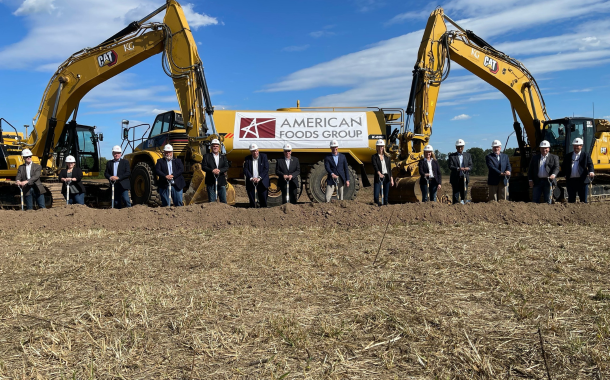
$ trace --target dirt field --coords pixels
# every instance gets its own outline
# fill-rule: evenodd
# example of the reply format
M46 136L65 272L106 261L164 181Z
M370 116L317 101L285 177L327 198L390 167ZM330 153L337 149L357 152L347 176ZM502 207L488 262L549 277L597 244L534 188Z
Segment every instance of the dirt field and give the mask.
M610 204L540 205L511 203L455 205L429 204L393 205L381 208L367 204L372 196L367 188L355 202L289 205L263 211L208 204L176 209L153 209L141 206L125 210L93 210L78 206L28 212L0 210L0 378L175 379L521 379L606 379L610 377L610 261L609 242ZM376 256L389 219L389 226L383 245Z

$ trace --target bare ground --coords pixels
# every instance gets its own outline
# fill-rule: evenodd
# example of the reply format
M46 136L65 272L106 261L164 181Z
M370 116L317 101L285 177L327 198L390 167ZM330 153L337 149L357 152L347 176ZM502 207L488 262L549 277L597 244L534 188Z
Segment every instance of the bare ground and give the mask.
M83 207L61 208L31 212L0 211L0 378L247 379L264 378L287 379L516 379L520 378L601 379L610 377L610 265L608 228L610 205L535 205L502 202L453 206L436 204L393 205L382 209L366 204L369 200L359 196L356 202L290 205L268 210L250 210L211 204L175 209L90 210ZM377 257L379 245L390 217L388 232ZM542 346L547 354L548 373L543 359Z

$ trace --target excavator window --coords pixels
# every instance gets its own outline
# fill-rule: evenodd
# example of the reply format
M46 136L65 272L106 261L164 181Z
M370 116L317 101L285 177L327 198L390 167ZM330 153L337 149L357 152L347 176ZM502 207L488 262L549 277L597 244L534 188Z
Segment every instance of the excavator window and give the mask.
M566 139L565 132L565 127L563 123L547 123L544 127L544 139L550 142L551 147L550 149L551 153L562 156L565 149L565 143Z
M164 115L158 115L154 123L149 137L153 137L158 135L162 133L162 131Z

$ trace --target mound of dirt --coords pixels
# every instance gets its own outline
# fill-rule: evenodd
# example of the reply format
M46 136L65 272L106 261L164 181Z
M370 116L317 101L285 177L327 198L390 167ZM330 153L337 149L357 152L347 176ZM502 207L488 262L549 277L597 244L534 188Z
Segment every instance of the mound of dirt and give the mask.
M5 231L17 229L55 231L68 229L147 230L166 229L170 226L187 229L220 229L229 227L244 226L268 228L287 227L330 227L347 228L385 225L391 216L391 225L399 225L419 223L456 224L485 222L490 223L532 225L546 224L559 225L571 224L588 225L607 225L610 221L610 204L564 204L548 205L524 203L500 202L460 205L447 205L438 203L393 205L382 207L358 202L341 201L328 204L309 203L293 205L289 204L274 208L260 209L246 209L217 203L196 205L177 208L154 208L139 206L121 210L111 210L93 209L82 206L68 206L28 212L0 210L0 229Z

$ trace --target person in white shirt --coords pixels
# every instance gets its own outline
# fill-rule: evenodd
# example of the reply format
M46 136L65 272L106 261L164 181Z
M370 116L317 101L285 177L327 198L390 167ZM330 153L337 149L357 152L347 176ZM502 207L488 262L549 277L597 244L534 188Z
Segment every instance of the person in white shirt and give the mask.
M33 210L33 199L35 199L39 208L45 208L45 200L44 195L46 192L40 179L42 168L40 164L33 163L32 158L32 152L28 149L24 149L22 152L22 157L25 163L18 167L17 174L15 180L16 185L23 188L24 200L27 210Z
M213 139L210 144L211 152L206 153L202 161L202 170L206 173L205 181L209 202L216 202L217 198L222 203L227 203L226 195L227 177L226 173L229 169L229 164L226 156L220 153L220 141L217 139Z
M269 163L267 157L264 153L260 153L257 145L254 143L250 145L251 155L248 155L244 160L243 168L246 181L246 189L249 199L250 207L256 207L256 202L255 195L258 195L258 200L260 207L267 207L268 188L270 184L269 177Z
M450 182L452 189L453 197L452 195L453 204L464 203L467 197L467 193L469 178L469 173L473 166L473 162L470 153L464 151L465 141L459 138L456 142L456 152L449 155L448 160L448 164L450 171Z
M275 173L278 178L278 184L282 193L282 204L289 202L293 204L297 204L299 186L300 164L298 158L292 156L292 146L288 143L284 145L284 158L278 159L276 162L276 166Z
M589 154L583 150L583 142L582 138L575 138L573 141L573 151L565 155L561 168L563 173L566 177L569 203L575 203L577 194L581 202L588 203L589 190L588 186L595 176L593 163Z
M437 191L441 189L441 185L442 181L440 169L438 162L432 156L434 150L430 144L424 147L424 157L420 160L418 165L420 176L420 187L422 194L422 202L426 202L431 201L435 202L436 200Z
M542 194L545 203L552 203L551 190L551 185L557 184L555 179L560 170L559 157L550 153L550 143L544 139L539 145L540 153L535 155L532 157L528 171L529 186L534 189L533 190L532 202L539 203Z
M385 153L385 142L382 138L376 141L376 147L377 153L372 155L371 159L374 170L374 203L380 206L382 206L380 199L381 191L381 186L383 183L383 192L382 196L384 205L388 205L388 199L390 187L394 187L394 183L391 171L391 162L389 157Z

